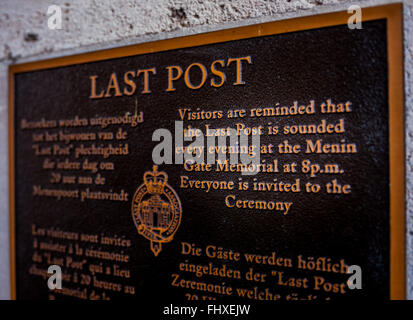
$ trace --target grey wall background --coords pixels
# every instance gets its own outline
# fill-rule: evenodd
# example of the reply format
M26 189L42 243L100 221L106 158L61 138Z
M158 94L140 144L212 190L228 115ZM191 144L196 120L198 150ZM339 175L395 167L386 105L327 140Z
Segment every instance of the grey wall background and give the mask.
M407 226L406 234L408 298L413 299L413 0L361 0L357 1L347 0L167 0L38 0L0 0L0 7L0 299L9 299L9 219L8 196L8 64L31 61L131 44L168 38L245 25L329 12L346 10L352 4L358 4L362 7L404 1L405 74L406 152L406 204ZM47 26L47 8L53 4L61 6L63 15L62 30L50 30Z

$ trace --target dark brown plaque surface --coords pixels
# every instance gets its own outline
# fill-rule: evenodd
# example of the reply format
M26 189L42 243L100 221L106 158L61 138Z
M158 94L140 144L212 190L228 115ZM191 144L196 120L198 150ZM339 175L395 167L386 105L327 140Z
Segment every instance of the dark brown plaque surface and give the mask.
M218 299L235 301L368 298L404 298L404 158L401 5L363 9L363 29L350 30L347 25L348 14L344 12L263 24L14 66L10 67L10 160L12 295L18 299L182 299ZM158 128L169 129L175 141L175 124L182 119L184 128L200 128L205 135L207 128L256 128L260 131L262 171L256 175L243 175L235 169L212 164L209 169L174 163L153 167L152 151L160 143L151 137ZM60 265L63 272L63 290L50 290L47 285L49 265ZM351 290L346 286L349 265L361 266L363 288Z

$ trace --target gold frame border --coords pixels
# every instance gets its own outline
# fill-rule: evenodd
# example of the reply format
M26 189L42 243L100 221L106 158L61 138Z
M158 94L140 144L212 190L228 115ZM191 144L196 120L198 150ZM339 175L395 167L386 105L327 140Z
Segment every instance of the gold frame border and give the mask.
M349 17L347 11L343 11L296 18L241 27L145 43L51 59L13 65L9 66L9 189L10 223L10 256L11 298L16 299L15 239L14 156L14 75L20 73L84 63L175 49L184 48L250 38L346 24ZM389 90L389 137L390 175L390 298L395 300L406 299L405 237L405 170L404 109L404 88L402 3L365 8L361 9L363 22L380 19L387 19Z

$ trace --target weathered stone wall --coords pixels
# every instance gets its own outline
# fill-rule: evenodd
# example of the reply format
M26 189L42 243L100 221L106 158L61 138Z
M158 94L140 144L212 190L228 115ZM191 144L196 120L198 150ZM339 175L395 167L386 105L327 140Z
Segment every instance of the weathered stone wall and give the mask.
M9 231L8 186L8 90L7 70L9 64L24 61L30 61L147 41L167 38L237 26L333 11L346 10L351 3L366 6L403 1L369 0L354 1L348 0L168 0L37 0L0 0L0 7L0 299L9 299ZM407 226L408 296L413 300L413 118L413 0L404 0L405 44L406 146L406 202ZM61 6L63 14L62 30L50 30L47 26L47 7L54 4Z

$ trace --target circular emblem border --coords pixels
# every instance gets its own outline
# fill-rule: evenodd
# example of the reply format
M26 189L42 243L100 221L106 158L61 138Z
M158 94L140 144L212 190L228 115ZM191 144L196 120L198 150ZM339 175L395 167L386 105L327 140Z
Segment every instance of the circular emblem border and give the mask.
M164 192L162 194L166 196L170 203L173 208L173 212L172 221L169 226L167 230L160 234L155 233L149 228L145 225L141 219L139 209L139 205L145 195L149 194L149 193L145 184L141 184L136 191L132 199L131 210L134 223L139 233L147 239L151 241L165 243L172 241L175 234L179 227L181 222L182 208L180 200L178 196L174 190L169 184L165 184L164 188Z

